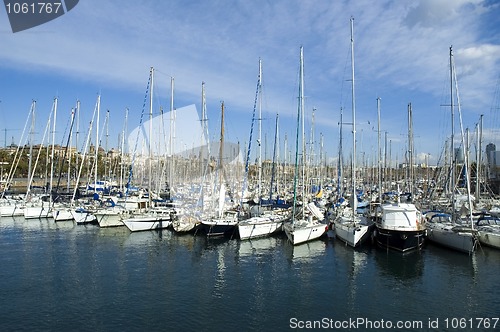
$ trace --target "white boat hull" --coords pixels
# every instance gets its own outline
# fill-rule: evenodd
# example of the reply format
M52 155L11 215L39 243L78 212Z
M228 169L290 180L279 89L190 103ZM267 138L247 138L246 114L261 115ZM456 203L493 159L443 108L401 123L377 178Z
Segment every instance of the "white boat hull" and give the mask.
M91 223L96 221L96 217L95 216L91 211L81 209L77 209L71 211L72 216L76 223L77 224L84 224Z
M5 206L0 206L0 216L5 216L3 217L10 216L23 216L24 214L24 206L12 205L3 205Z
M326 225L322 223L316 222L308 223L310 222L294 222L296 223L286 222L283 226L288 239L293 245L296 245L310 241L318 239L326 232Z
M57 209L53 210L52 214L55 221L65 221L74 220L73 216L71 212L71 209L67 208L68 209Z
M286 218L282 216L261 216L257 217L253 217L239 223L238 228L239 236L241 240L249 239L267 236L282 231L283 222Z
M124 212L120 211L116 211L111 210L109 211L95 212L95 216L99 225L99 227L103 228L108 227L115 227L124 226L124 225L122 221L122 216L124 216Z
M335 234L339 239L347 244L352 247L356 247L362 244L369 236L369 231L370 227L367 225L363 225L358 223L352 222L340 222L336 221L338 222L334 222L335 228Z
M37 207L25 207L24 210L24 215L25 219L48 218L52 217L52 211L47 207L41 207L35 206Z
M500 232L492 232L486 231L479 229L478 232L478 238L480 243L485 245L499 249L500 249Z
M453 224L427 224L427 239L438 244L463 252L471 254L475 249L477 241L474 233L466 231L460 231L455 228Z
M138 217L130 218L122 220L123 224L132 232L143 231L168 228L172 223L169 219L158 217L154 217L145 216L143 217Z

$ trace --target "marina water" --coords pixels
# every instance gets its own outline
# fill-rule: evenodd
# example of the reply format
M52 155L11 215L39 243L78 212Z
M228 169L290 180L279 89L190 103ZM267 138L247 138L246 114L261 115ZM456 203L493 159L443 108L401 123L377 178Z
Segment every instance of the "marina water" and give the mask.
M421 251L404 255L370 246L355 250L334 239L327 238L293 247L284 236L248 241L233 239L208 239L203 236L179 235L169 230L131 233L124 227L104 229L92 225L78 226L70 222L1 217L0 222L0 331L281 331L310 326L335 328L342 327L346 330L385 330L381 324L404 322L406 327L392 330L442 331L447 330L493 330L493 319L488 329L479 319L486 318L492 319L500 315L500 290L498 286L500 271L500 252L489 248L480 248L471 256L428 244ZM362 323L354 328L345 324L354 321ZM473 327L461 328L459 319Z

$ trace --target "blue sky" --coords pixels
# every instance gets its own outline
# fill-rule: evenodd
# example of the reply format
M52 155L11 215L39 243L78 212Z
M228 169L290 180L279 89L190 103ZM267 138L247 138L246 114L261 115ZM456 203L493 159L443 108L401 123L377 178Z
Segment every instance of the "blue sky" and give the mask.
M175 78L174 106L178 108L195 103L200 112L201 82L205 82L211 139L217 139L220 116L220 102L224 99L226 110L226 139L248 145L260 57L263 64L263 139L267 140L267 153L269 158L274 137L274 117L279 112L281 141L287 134L290 150L294 144L298 87L299 47L304 46L306 111L307 123L311 127L312 109L315 108L314 135L317 146L322 134L327 158L334 159L338 152L340 109L344 107L344 122L351 120L350 60L350 16L354 17L357 137L358 160L373 164L377 147L377 97L381 97L381 129L388 137L392 159L402 161L407 142L407 104L412 103L415 152L422 161L426 154L435 163L451 130L449 105L449 47L453 44L464 126L473 131L480 115L484 114L484 143L494 142L498 145L500 95L500 3L496 1L466 0L372 1L289 0L257 1L134 1L128 0L112 1L82 0L73 10L53 21L15 34L11 32L5 9L0 10L0 143L18 142L33 98L37 101L37 136L41 139L54 96L59 98L57 140L62 144L71 109L80 99L82 112L81 133L92 115L97 95L101 93L101 111L110 110L109 146L116 146L124 123L125 108L129 108L128 129L138 126L151 65L156 69L155 110L170 108L170 76ZM349 127L344 126L344 150L347 159L352 139Z

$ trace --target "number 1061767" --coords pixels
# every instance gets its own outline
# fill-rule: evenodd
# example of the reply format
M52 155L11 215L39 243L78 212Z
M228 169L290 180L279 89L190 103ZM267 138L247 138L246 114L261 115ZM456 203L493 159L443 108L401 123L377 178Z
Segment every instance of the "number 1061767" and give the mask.
M468 318L470 319L462 318L448 318L444 319L445 327L455 329L496 329L499 322L499 317L493 318Z
M58 14L60 10L63 10L61 2L35 2L31 3L23 2L9 2L5 5L8 14Z

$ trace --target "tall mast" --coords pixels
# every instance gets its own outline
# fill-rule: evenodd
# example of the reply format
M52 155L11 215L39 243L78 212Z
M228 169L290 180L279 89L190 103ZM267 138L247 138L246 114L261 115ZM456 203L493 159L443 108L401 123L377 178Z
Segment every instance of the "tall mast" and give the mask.
M125 117L124 126L122 131L122 135L120 145L121 154L120 159L120 178L119 183L120 191L123 191L123 179L124 175L125 157L125 134L127 131L128 114L129 110L127 107L125 110Z
M79 144L79 137L80 131L79 133L80 125L80 102L81 101L77 100L75 113L76 111L76 123L75 152L75 165L79 166L79 161L78 163L79 157L79 148L78 150ZM75 179L75 184L77 187L79 179Z
M35 123L35 117L36 101L34 100L32 101L31 110L31 125L29 139L30 144L30 148L28 166L28 173L29 177L31 177L32 167L32 163L33 143L33 138ZM30 193L30 187L31 181L28 181L27 188L27 193Z
M451 120L451 163L450 161L451 167L451 194L452 200L451 204L452 208L452 216L453 216L452 220L454 220L455 211L455 179L456 155L454 145L454 105L453 82L453 59L452 46L450 46L449 51L450 73L450 98Z
M377 177L378 183L378 200L380 204L381 202L382 188L382 176L381 165L382 161L381 154L381 146L380 127L380 123L381 119L380 112L380 104L381 98L377 96L377 109L378 125L377 132L378 152L377 150L378 158L378 165L377 169L378 173Z
M292 216L292 222L296 221L295 220L296 209L297 189L297 179L299 175L299 165L298 161L299 147L299 129L300 121L302 116L303 108L303 81L303 48L301 45L300 50L300 57L299 80L299 95L297 117L296 138L295 161L294 184L293 183L294 200ZM303 148L302 163L302 175L304 175L304 150ZM302 141L304 144L304 131L302 131ZM303 200L305 200L304 194L302 196Z
M56 121L57 113L58 97L54 98L53 109L53 120L52 141L51 162L50 172L49 193L49 201L52 202L52 195L53 187L52 189L53 181L53 168L54 162L55 142L55 133Z
M152 192L152 134L153 130L152 129L153 107L153 101L154 73L154 69L152 66L150 69L151 83L149 103L150 103L149 112L149 128L148 151L148 187L149 195L148 193L149 206L151 206Z
M174 99L174 77L171 77L171 81L170 102L170 120L169 143L170 156L169 171L169 187L172 188L173 181L174 157L174 150L175 128L175 122Z
M354 220L357 208L356 182L356 125L355 102L355 84L354 47L354 39L353 24L354 18L352 17L350 18L351 34L351 75L352 97L352 117L353 139L353 145L352 168L352 190L353 196L352 200L353 220Z
M224 134L224 103L222 100L221 107L221 119L220 136L219 155L219 167L220 171L219 174L219 180L220 178L219 184L222 184L223 176L222 178L223 166L223 154Z
M476 186L475 191L476 197L475 195L476 201L480 202L479 201L480 197L480 187L481 175L482 143L482 136L483 120L483 116L481 113L478 127L477 144L477 148L476 169Z
M339 125L340 123L339 132L339 148L338 155L337 184L337 193L339 197L338 198L342 197L343 195L342 189L343 185L343 153L342 149L343 137L342 129L343 123L343 109L341 106L340 113L340 120Z
M408 105L408 165L408 179L407 177L409 192L413 194L413 176L414 178L413 169L413 134L412 113L412 106L410 102Z
M259 57L259 76L258 81L259 115L259 124L258 145L259 149L258 162L258 181L257 196L259 200L259 206L261 201L261 192L262 170L262 61Z
M97 103L96 108L97 108L96 127L96 132L95 153L95 159L94 178L94 193L97 193L97 188L98 164L98 160L99 140L99 130L100 102L100 94L99 94L97 99Z
M109 118L110 112L108 109L106 112L106 116L105 120L106 126L105 131L106 129L105 149L105 175L108 175L108 179L110 179L111 171L111 163L109 159L108 158L108 154L109 134Z
M203 179L204 171L203 163L204 157L204 146L205 142L204 137L205 132L204 131L204 127L205 123L204 123L206 115L206 105L205 86L205 82L202 82L201 103L201 107L202 117L201 121L202 131L200 137L200 174L202 179Z
M275 127L274 147L273 148L273 159L271 177L271 182L269 196L269 200L271 201L272 200L272 196L275 178L275 168L276 163L278 147L278 122L279 116L280 115L276 114Z
M68 159L67 180L67 193L71 192L70 191L71 179L71 161L72 155L71 150L71 146L73 139L73 126L75 118L75 109L72 109L71 114L71 123L69 135L68 143L66 147L66 151L68 151Z

